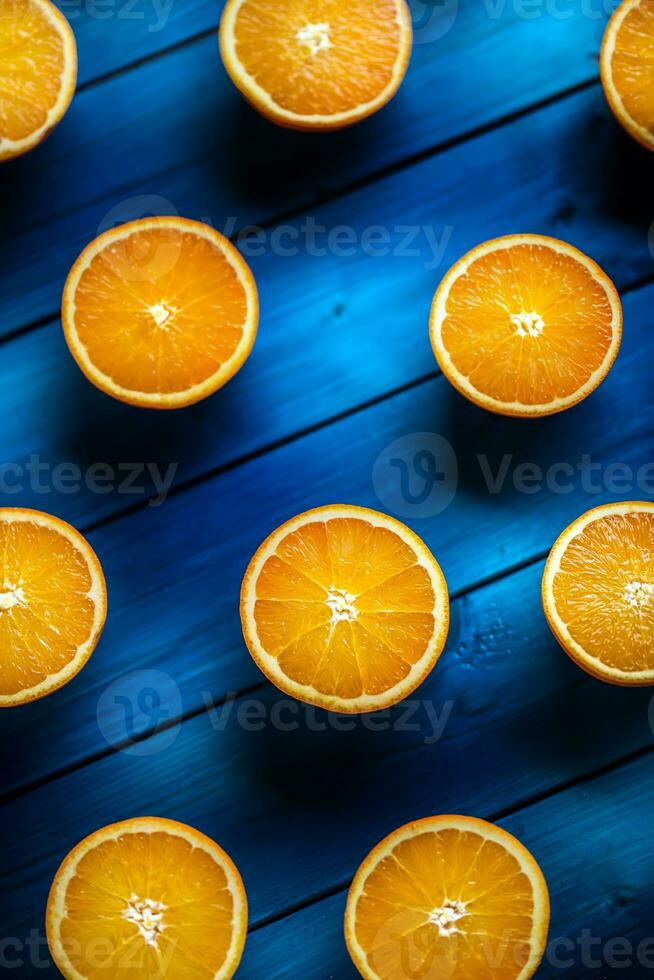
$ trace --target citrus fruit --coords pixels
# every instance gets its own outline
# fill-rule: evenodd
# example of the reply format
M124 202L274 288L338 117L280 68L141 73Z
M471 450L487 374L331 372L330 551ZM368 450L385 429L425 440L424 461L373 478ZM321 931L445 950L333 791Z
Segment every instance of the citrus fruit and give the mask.
M244 578L241 595L241 617L245 640L253 658L268 679L286 694L308 703L343 713L373 711L396 703L414 690L433 668L444 646L449 622L449 603L446 583L438 564L422 541L402 523L369 509L345 505L320 507L293 518L268 537L253 557Z
M105 580L99 561L87 541L71 526L52 516L32 510L4 508L0 510L0 707L14 706L41 698L66 684L83 668L95 648L105 622L107 605Z
M640 686L654 684L654 504L645 502L628 502L600 506L589 511L575 521L559 536L550 553L543 576L542 589L543 606L550 627L562 647L578 665L599 679L625 686Z
M412 33L410 13L405 0L243 0L228 0L221 23L220 42L223 61L232 80L247 100L266 117L279 125L302 130L332 130L355 123L379 110L394 96L405 75L411 51Z
M533 856L511 835L499 827L476 818L447 815L422 819L399 828L374 848L357 871L348 896L345 918L346 945L360 974L368 980L403 980L412 976L424 980L525 980L535 974L545 949L549 922L549 900L546 882Z
M247 930L247 900L240 874L227 854L213 841L188 825L161 818L135 818L100 829L85 839L65 858L55 877L48 900L46 918L48 945L56 964L66 980L97 980L131 976L156 980L226 980L234 975L242 956Z
M542 416L559 412L581 401L603 381L616 358L621 339L622 315L620 299L610 279L597 264L575 248L563 242L538 235L513 235L484 243L466 254L446 275L436 293L432 308L430 330L433 350L444 375L469 400L486 409L508 416Z
M606 29L602 46L600 62L603 87L610 106L617 119L630 135L650 149L654 149L654 0L625 0L614 13Z
M84 250L69 274L64 291L62 313L65 336L73 356L88 379L107 394L134 405L158 409L174 409L192 404L215 392L239 370L253 348L258 322L257 288L247 264L228 240L207 225L176 217L159 217L133 222L105 232Z
M72 100L77 78L77 51L73 33L65 17L50 0L0 0L0 161L17 157L36 147L62 119Z

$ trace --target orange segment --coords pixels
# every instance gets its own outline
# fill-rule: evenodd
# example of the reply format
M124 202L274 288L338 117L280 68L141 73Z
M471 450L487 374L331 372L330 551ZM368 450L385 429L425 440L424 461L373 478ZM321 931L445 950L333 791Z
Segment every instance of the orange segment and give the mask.
M74 36L66 19L50 0L0 0L0 161L16 157L32 149L45 138L64 115L73 97L77 75L77 54Z
M46 911L48 945L58 967L67 980L110 980L124 976L147 977L151 980L226 980L234 975L242 956L247 930L247 900L240 875L228 855L213 841L192 828L176 822L158 818L138 818L109 826L89 836L66 857L54 880Z
M479 819L457 816L436 816L405 825L387 837L368 856L358 870L349 893L345 918L347 948L360 974L368 980L405 980L408 976L431 980L521 980L534 976L545 950L549 919L549 901L546 883L534 858L515 838L500 828Z
M73 267L65 286L62 313L65 335L72 353L85 375L99 388L118 399L136 405L167 410L185 406L207 397L227 382L243 365L254 344L258 321L258 301L255 283L247 264L227 239L206 225L180 218L156 218L138 221L107 232L86 248Z
M227 0L220 31L221 52L227 71L243 95L263 114L280 125L301 129L335 129L354 123L375 112L388 102L396 92L405 74L410 54L412 38L410 14L405 0Z
M268 679L284 692L305 702L345 713L371 711L397 703L417 687L437 662L447 635L449 612L447 589L440 567L422 541L400 522L365 508L342 505L319 508L300 515L274 532L260 547L246 571L241 594L241 616L245 640L253 657Z
M544 572L542 591L544 609L550 626L561 645L578 665L600 679L622 685L654 685L654 505L643 501L601 506L586 513L566 529L553 546Z
M620 123L633 137L650 149L654 149L654 0L625 0L614 13L605 32L600 61L602 82L609 104Z
M536 235L515 235L490 241L469 252L451 269L435 293L430 328L433 349L443 373L462 394L482 407L504 415L541 416L559 412L581 401L602 382L616 358L621 339L622 315L620 300L611 280L590 258L564 242Z
M96 646L106 618L106 587L101 567L90 545L75 529L54 517L36 511L15 509L0 509L0 707L13 706L40 698L63 686L81 670Z

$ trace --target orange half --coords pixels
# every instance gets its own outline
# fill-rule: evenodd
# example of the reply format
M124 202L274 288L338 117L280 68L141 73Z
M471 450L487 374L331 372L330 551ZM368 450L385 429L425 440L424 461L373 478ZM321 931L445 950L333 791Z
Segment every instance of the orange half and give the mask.
M572 523L555 542L545 568L542 585L543 606L549 625L562 647L579 666L599 679L624 686L641 686L654 684L654 504L646 502L629 502L601 506L591 510Z
M394 96L406 73L412 45L411 19L406 0L228 0L221 23L220 44L225 67L236 86L250 103L265 116L279 125L302 130L335 129L355 123L379 110Z
M372 851L359 868L350 889L345 916L345 935L349 952L361 976L370 980L404 980L411 976L423 980L526 980L534 975L544 954L549 924L549 899L545 879L534 857L508 832L483 820L459 816L437 816L410 823L393 832Z
M246 571L241 594L241 617L246 644L260 669L283 692L305 702L342 713L373 711L396 703L413 691L433 668L443 649L448 630L449 606L447 587L441 569L423 542L402 523L369 509L336 504L309 511L281 526L259 548Z
M106 393L129 404L158 409L175 409L198 402L224 385L242 367L254 344L258 323L258 297L253 275L238 251L224 236L203 224L174 216L141 220L107 231L86 248L71 270L64 289L62 315L65 337L73 356L88 379Z
M606 29L602 46L600 62L602 83L610 106L616 117L629 134L650 150L654 149L654 0L625 0L614 13Z
M99 561L87 541L72 527L59 519L37 511L9 508L0 510L0 707L11 707L41 698L68 683L85 665L97 644L106 618L107 602L105 581Z
M0 0L0 161L11 159L27 152L39 144L62 119L72 100L77 80L77 51L73 33L65 17L50 0Z
M538 235L513 235L488 241L466 254L448 273L437 290L432 307L430 327L431 342L440 367L453 386L475 404L501 415L530 417L558 413L580 402L599 386L608 373L618 353L622 331L622 311L619 297L611 280L596 263L568 243Z
M241 877L231 859L215 842L194 829L178 822L159 818L136 818L106 827L89 836L67 856L58 871L48 898L46 920L49 949L60 971L67 980L112 980L119 977L146 977L153 980L227 980L235 974L243 952L247 929L247 900Z

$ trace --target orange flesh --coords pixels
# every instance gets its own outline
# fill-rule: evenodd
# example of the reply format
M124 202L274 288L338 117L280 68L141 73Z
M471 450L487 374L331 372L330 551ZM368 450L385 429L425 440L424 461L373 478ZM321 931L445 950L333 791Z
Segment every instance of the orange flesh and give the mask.
M84 556L60 533L33 523L0 521L0 695L15 695L38 684L67 666L75 657L78 647L89 639L93 627L95 605L89 597L92 581Z
M65 64L63 40L50 19L30 0L0 0L0 147L3 138L19 141L36 132L46 123L49 111L54 107L60 94Z
M473 832L448 829L421 833L397 844L391 855L382 859L365 880L364 890L356 906L355 934L375 975L386 980L414 977L426 980L511 980L518 977L528 961L535 908L532 884L513 855L499 844Z
M82 976L94 980L114 980L118 976L168 977L177 980L210 980L224 964L231 945L234 901L225 872L209 854L180 837L163 832L149 833L127 833L99 844L82 858L65 892L66 914L61 922L60 936L71 963ZM146 900L154 903L153 918L143 924L155 931L147 940L136 921Z
M614 84L621 97L625 109L631 118L654 135L654 0L641 0L641 3L626 15L617 33L614 52L611 61L611 67Z
M283 539L274 555L265 562L257 581L254 617L259 638L266 652L277 659L282 672L299 684L313 687L322 694L351 699L364 694L381 694L403 680L424 654L435 630L435 595L428 571L417 563L415 552L393 532L359 519L337 518L306 524Z
M94 366L119 386L133 392L171 394L185 391L213 376L235 352L243 336L248 310L246 293L237 273L220 249L202 236L172 228L154 228L136 231L104 248L83 272L75 294L75 325L80 342Z
M605 290L581 263L569 256L542 245L523 244L493 251L474 260L469 269L453 282L446 304L446 314L442 327L442 342L456 367L479 392L501 402L539 405L572 395L600 368L612 342L612 310Z
M346 112L372 101L391 84L401 42L397 0L290 0L247 0L238 14L235 28L237 57L248 73L280 108L297 114L328 116Z
M575 641L589 654L611 667L626 671L654 670L654 514L642 512L624 515L607 515L588 524L567 546L553 581L553 595L557 611Z

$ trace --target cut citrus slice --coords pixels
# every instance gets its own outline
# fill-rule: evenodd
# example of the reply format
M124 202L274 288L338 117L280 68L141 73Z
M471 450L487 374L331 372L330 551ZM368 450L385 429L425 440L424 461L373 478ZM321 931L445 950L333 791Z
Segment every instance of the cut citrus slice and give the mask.
M62 119L73 97L77 76L77 52L73 33L66 19L50 0L0 0L0 161L16 157L36 147Z
M100 829L80 843L65 859L55 877L48 900L46 920L48 945L59 970L69 980L109 980L125 976L177 980L226 980L234 975L241 958L247 933L247 900L240 874L227 854L212 840L192 828L175 821L158 818L135 818Z
M244 636L251 655L269 680L285 693L308 703L343 713L372 711L393 705L413 691L433 668L443 650L449 622L449 604L446 583L439 565L421 540L402 523L369 509L341 504L307 511L280 527L259 548L246 571L241 594L241 614Z
M88 379L103 391L129 404L158 409L174 409L192 404L215 392L240 369L252 349L258 325L258 302L256 286L248 266L233 245L219 233L203 224L173 216L141 220L107 231L86 248L72 268L64 290L62 314L65 335L72 354Z
M411 976L424 980L525 980L535 974L544 953L549 923L549 901L546 882L533 856L509 832L480 819L450 815L432 817L407 824L386 837L366 858L356 874L349 893L345 917L345 933L348 950L360 974L368 980L400 980Z
M436 291L431 316L431 341L438 363L449 381L472 402L496 413L512 416L544 416L565 410L588 396L606 377L618 353L622 330L621 302L612 282L596 263L575 248L563 242L538 235L513 235L483 243L463 257L448 273Z
M543 606L550 627L562 647L579 666L599 679L625 686L654 685L654 504L645 502L627 502L594 508L573 522L555 542L545 568L542 585Z
M52 516L32 510L0 508L0 664L0 707L14 706L41 698L66 684L82 669L95 649L105 621L107 605L105 581L99 561L87 541L71 526Z
M331 130L353 124L379 110L394 96L405 75L411 51L412 37L410 13L405 0L276 0L228 0L221 23L220 40L223 61L234 83L248 101L267 118L280 125L303 130Z
M624 0L610 20L605 33L600 58L601 76L606 96L617 119L629 134L652 151L654 147L654 0Z

